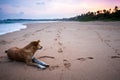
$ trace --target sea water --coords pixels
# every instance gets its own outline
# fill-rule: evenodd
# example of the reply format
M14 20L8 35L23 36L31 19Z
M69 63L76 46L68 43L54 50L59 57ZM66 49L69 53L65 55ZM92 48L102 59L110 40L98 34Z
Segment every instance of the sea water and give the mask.
M27 28L27 26L22 24L33 23L45 23L58 22L56 21L30 21L26 22L28 21L23 22L25 21L22 22L18 23L20 22L14 23L4 23L0 24L0 35L1 35L12 32L17 31L21 31L19 30Z
M6 23L7 24L3 23L5 24L0 24L0 35L1 35L12 32L17 31L18 31L27 27L27 26L20 23L8 23L10 24Z

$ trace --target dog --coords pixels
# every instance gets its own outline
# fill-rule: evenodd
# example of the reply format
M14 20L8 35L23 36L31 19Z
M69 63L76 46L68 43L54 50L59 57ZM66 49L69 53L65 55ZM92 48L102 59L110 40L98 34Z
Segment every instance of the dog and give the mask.
M7 53L8 58L12 60L20 61L24 62L28 65L32 66L36 66L43 69L47 67L48 67L50 66L46 64L42 65L37 63L36 60L38 60L33 57L33 56L37 50L44 48L39 44L40 42L40 40L37 41L33 41L26 46L22 48L14 47L11 48L5 51L5 53Z

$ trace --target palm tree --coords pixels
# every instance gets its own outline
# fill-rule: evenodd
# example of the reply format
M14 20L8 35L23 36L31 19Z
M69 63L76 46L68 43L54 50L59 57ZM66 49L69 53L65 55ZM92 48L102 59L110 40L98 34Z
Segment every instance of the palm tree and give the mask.
M98 9L97 14L97 15L101 13L100 12Z
M110 8L109 11L110 15L112 13Z
M104 9L103 12L104 14L108 11Z
M116 13L118 10L118 6L114 6L116 7L114 9Z

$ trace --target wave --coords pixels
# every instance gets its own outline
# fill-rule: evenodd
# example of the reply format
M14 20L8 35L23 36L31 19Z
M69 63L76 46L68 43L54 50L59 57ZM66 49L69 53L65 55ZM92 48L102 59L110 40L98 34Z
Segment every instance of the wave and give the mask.
M27 26L20 23L14 23L8 24L9 23L5 24L0 24L0 35L1 35L12 32L17 31L21 31L19 30L23 29L27 28Z

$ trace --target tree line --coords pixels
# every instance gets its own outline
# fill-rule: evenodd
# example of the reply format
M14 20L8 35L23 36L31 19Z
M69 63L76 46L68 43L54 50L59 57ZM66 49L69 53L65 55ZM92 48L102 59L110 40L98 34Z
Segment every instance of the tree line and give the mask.
M102 20L108 21L112 20L113 22L113 20L118 21L120 21L120 10L118 6L115 6L114 9L112 9L106 10L106 9L95 11L97 12L90 12L90 11L84 14L79 15L74 17L69 18L69 20L82 21L89 21Z

